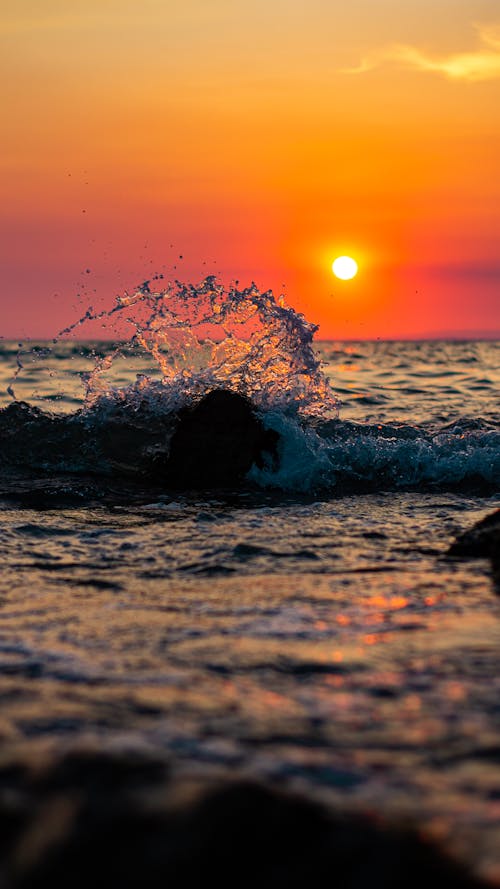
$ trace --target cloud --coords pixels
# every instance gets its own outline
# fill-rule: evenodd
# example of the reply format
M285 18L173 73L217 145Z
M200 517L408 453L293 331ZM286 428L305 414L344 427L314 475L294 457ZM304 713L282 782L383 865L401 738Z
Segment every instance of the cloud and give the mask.
M434 266L428 268L432 273L441 277L452 278L470 279L485 282L496 282L500 281L500 263L481 261L465 263L450 264L445 266L441 265Z
M414 46L397 44L390 45L365 57L357 68L344 69L344 73L359 74L375 69L386 63L393 63L407 69L441 74L449 79L477 82L500 79L500 26L477 26L481 43L480 47L475 51L437 56L432 56Z

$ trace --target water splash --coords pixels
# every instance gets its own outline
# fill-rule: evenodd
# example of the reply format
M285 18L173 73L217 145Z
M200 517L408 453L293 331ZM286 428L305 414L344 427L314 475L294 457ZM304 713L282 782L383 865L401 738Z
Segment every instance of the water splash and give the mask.
M244 394L263 410L271 408L309 417L337 414L339 403L331 389L312 347L313 336L318 328L274 296L271 290L261 292L254 283L242 290L235 284L227 288L213 276L206 277L198 286L177 281L164 287L162 275L142 284L133 292L118 296L112 310L96 312L89 308L83 317L60 333L62 337L83 328L86 323L101 319L127 321L136 330L126 348L138 348L151 357L161 376L160 383L141 373L133 385L118 390L108 382L116 357L124 354L121 346L98 361L85 380L87 409L106 399L134 401L152 398L175 405L198 398L211 389L221 387Z
M17 379L22 372L24 368L24 364L22 358L22 353L23 343L18 343L19 350L16 355L16 367L11 380L6 390L8 395L14 400L16 399L14 388Z

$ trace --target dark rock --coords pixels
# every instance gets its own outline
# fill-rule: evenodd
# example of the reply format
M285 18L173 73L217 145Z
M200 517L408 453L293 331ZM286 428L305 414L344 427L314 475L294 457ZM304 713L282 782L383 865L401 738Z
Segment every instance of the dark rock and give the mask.
M254 462L260 468L266 459L277 462L278 433L266 429L256 415L251 402L246 398L236 393L223 389L210 392L194 406L187 407L179 413L178 424L171 441L169 457L164 470L164 478L167 486L178 489L196 489L229 488L241 483Z
M491 562L493 584L496 592L500 594L500 508L459 536L450 547L447 554L452 557L473 558L489 558Z
M277 462L278 433L265 429L248 398L227 390L214 390L194 405L183 408L176 414L151 411L148 405L96 405L89 411L80 410L67 416L47 413L22 402L16 402L0 411L0 465L11 471L88 475L92 477L124 478L165 485L178 490L226 488L239 486L254 462L261 467L265 461ZM55 493L56 498L63 499L59 486ZM42 498L42 506L50 496L48 491Z
M491 557L499 552L500 546L500 508L476 524L470 529L458 536L447 552L451 556L474 558L483 557Z
M479 889L483 884L412 829L382 823L370 817L331 811L309 799L246 780L210 782L174 781L162 756L89 750L70 753L60 758L43 755L27 764L17 754L17 761L0 763L0 882L4 889L65 889L69 884L75 889L161 889L183 889L213 884L222 889L297 889L335 886L344 889L418 889L427 883L446 889Z

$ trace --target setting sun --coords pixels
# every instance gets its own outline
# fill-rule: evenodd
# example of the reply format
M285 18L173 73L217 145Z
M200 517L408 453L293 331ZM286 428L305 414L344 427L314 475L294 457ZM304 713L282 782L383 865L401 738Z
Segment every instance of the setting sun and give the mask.
M342 280L349 280L356 276L358 270L358 266L355 260L348 256L340 256L335 259L332 265L332 271L336 277Z

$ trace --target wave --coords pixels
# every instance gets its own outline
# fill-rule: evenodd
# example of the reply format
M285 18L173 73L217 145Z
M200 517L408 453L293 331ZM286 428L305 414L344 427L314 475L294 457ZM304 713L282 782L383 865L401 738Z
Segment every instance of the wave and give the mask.
M266 456L246 474L245 483L255 487L301 494L382 491L410 489L447 490L461 489L494 492L500 488L500 429L485 421L464 421L453 426L432 430L410 425L365 425L339 420L322 421L300 418L276 409L261 409L256 413L265 430L275 431L277 443L275 457ZM108 400L69 416L51 414L18 402L0 412L0 436L1 462L4 472L17 468L45 473L72 473L106 477L126 477L162 483L166 477L163 467L168 466L172 439L182 412L170 410L150 395L140 408L125 399L112 408Z
M464 420L453 425L428 430L423 427L408 425L368 425L339 420L303 426L289 418L270 412L264 420L265 425L281 433L278 467L252 468L250 478L258 485L305 493L317 490L345 492L354 491L390 491L415 488L428 490L443 489L468 489L494 492L500 488L500 429L489 422Z
M253 283L249 288L225 287L210 276L197 286L178 282L165 286L161 276L118 298L111 309L100 313L89 308L83 317L60 333L65 337L84 332L86 323L105 318L107 323L127 321L135 330L129 341L105 348L88 373L81 376L85 389L84 406L70 415L51 413L15 399L15 388L25 369L20 354L10 389L14 402L0 413L0 462L5 472L22 469L28 472L85 474L97 477L129 477L169 483L164 467L172 460L172 443L191 406L201 404L208 394L221 389L246 400L260 428L256 440L271 442L245 470L244 483L258 488L300 493L462 488L497 491L500 478L500 428L492 422L462 419L451 426L429 428L407 424L373 425L343 421L338 416L339 401L331 388L311 344L316 327L270 292L261 292ZM138 352L151 362L157 374L140 372L132 383L117 385L116 367L119 361L132 363ZM221 427L235 421L215 412L194 435L212 436L212 456L220 450ZM248 443L234 438L223 445L240 468L245 464L234 455ZM93 347L67 342L62 354L71 360L75 348L92 358ZM37 358L47 358L52 349L37 349ZM219 437L214 446L213 427L219 424ZM204 458L203 447L198 447L196 461ZM184 472L184 487L191 487Z

